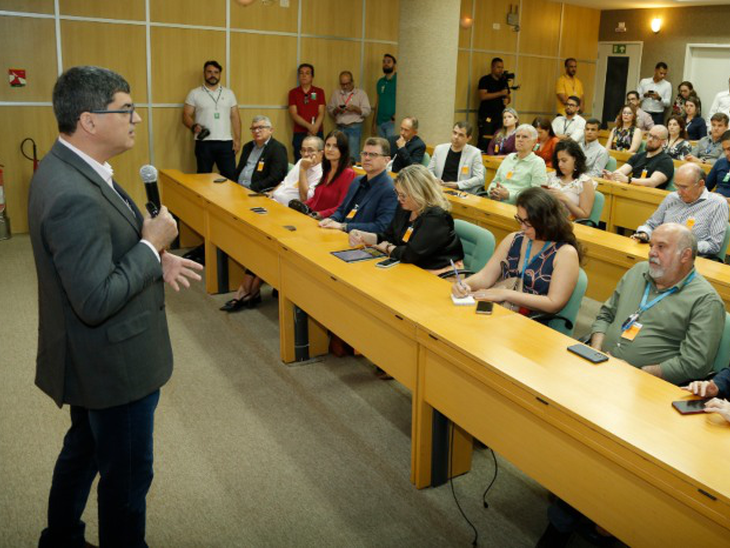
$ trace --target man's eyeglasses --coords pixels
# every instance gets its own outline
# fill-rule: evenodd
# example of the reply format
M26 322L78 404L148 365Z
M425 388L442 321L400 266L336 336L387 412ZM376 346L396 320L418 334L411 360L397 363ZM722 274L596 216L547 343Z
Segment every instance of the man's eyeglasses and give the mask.
M266 125L264 126L253 126L249 128L252 133L260 131L271 128L271 126Z
M386 156L385 154L374 152L360 151L360 156L364 158L375 158L379 156Z
M129 114L129 122L130 124L134 123L134 119L135 107L133 106L128 109L104 110L93 110L89 111L90 113L99 114L117 113L124 114Z
M566 106L572 107L577 109L578 105L574 103L566 103Z
M528 228L532 228L532 226L529 222L529 219L524 219L522 218L518 215L514 215L514 219L521 225L523 225Z
M300 148L300 153L303 154L314 154L320 152L320 150L312 148Z

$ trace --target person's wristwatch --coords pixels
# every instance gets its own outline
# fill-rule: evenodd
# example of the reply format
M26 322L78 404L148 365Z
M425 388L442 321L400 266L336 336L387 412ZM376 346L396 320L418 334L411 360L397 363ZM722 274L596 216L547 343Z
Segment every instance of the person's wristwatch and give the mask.
M631 184L633 179L632 175L629 175L627 178L627 183L630 184Z

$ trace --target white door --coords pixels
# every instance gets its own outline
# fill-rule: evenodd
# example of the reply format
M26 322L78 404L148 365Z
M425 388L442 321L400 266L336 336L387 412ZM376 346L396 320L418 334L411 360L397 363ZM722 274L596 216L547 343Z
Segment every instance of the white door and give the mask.
M728 80L730 76L730 45L708 44L687 44L683 80L691 82L702 103L702 114L706 119L716 94L721 91L728 91ZM673 82L676 91L679 82Z
M643 48L643 42L627 42L613 41L611 42L599 42L593 109L594 116L606 123L614 121L616 115L625 101L626 92L636 89L640 78L641 59ZM604 114L604 103L607 108Z

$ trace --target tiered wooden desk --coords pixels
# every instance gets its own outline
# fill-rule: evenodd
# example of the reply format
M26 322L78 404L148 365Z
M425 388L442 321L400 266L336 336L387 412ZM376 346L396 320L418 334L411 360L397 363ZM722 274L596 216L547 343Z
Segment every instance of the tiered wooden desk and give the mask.
M291 345L291 304L295 303L360 350L413 391L412 464L411 478L417 487L429 486L432 478L432 416L435 409L489 445L543 485L633 546L725 545L730 532L730 426L712 423L703 415L681 418L669 404L685 395L679 389L612 358L596 367L564 350L573 340L498 306L492 316L475 315L472 308L451 305L448 283L408 264L381 271L371 261L348 265L331 256L330 251L347 247L345 234L317 229L312 220L265 199L248 197L245 190L231 183L216 186L209 175L187 175L167 169L160 174L164 204L206 238L207 259L214 259L217 246L274 282L280 291L280 323L282 347ZM468 469L467 434L456 435L454 473ZM267 206L269 215L254 215L248 207ZM215 276L206 271L209 291L216 291ZM294 233L284 228L284 224L296 227ZM505 217L491 212L495 220Z

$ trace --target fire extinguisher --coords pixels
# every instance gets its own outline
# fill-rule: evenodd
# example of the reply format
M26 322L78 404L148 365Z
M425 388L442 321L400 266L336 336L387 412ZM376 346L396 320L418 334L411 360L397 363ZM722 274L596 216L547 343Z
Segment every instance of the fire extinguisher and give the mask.
M6 207L4 189L4 182L3 165L0 165L0 240L10 239L11 235L10 226L10 221L5 212Z

